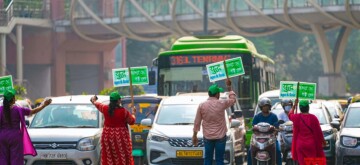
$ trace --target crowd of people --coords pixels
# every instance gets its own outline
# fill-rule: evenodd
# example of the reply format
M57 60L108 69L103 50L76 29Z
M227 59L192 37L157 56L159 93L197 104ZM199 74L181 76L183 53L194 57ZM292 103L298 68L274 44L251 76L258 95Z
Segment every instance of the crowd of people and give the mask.
M277 115L271 112L271 100L267 98L263 98L257 103L262 112L254 116L252 123L253 126L259 123L267 123L273 126L278 130L280 121L286 122L291 120L293 124L292 158L301 165L305 165L305 158L325 158L323 147L325 143L324 137L321 130L319 121L316 116L309 113L309 106L310 102L307 100L282 100L281 104L284 110L283 112ZM215 150L215 159L218 165L223 164L226 138L226 126L224 116L226 109L234 104L236 100L236 94L231 88L231 82L228 78L226 83L229 94L229 98L224 100L219 100L220 94L224 90L216 84L209 87L208 91L209 99L200 104L195 117L192 142L196 146L198 143L197 134L202 126L205 148L205 165L212 164ZM131 138L129 134L128 124L134 124L136 111L134 106L131 113L121 106L121 97L118 92L114 92L109 95L110 101L109 105L97 102L97 97L93 96L90 101L104 116L105 120L102 136L101 164L105 165L117 163L121 162L125 165L133 164ZM24 160L23 154L37 155L31 143L29 144L23 141L23 136L28 135L19 128L25 126L18 123L24 123L24 116L30 116L39 112L51 103L51 99L41 100L38 106L31 108L27 108L15 105L15 96L16 92L13 90L6 90L3 97L3 104L0 108L0 162L8 162L5 164L22 164ZM276 160L277 164L282 164L279 142L276 140ZM248 164L252 164L251 151L251 147L248 152ZM299 105L300 113L296 113L298 103ZM118 137L115 133L118 133L122 135ZM351 101L355 100L352 97Z

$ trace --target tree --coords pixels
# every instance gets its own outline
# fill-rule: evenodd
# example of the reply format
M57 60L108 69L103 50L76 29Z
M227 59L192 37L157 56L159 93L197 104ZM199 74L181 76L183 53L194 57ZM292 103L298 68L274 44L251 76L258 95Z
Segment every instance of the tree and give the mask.
M129 89L131 88L127 87L109 87L111 88L106 88L102 90L99 94L102 95L108 95L112 92L118 91L116 92L118 92L123 96L128 96L130 95L130 91ZM145 94L144 88L141 86L136 85L138 86L133 86L133 93L134 95L138 95Z

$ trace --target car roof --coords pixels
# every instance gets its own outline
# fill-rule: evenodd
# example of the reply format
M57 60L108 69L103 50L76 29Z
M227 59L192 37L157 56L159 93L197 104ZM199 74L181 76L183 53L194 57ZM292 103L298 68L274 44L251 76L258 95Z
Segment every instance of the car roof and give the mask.
M204 96L208 97L208 92L196 92L192 93L178 93L177 96ZM221 92L220 95L220 97L224 97L224 98L228 96L229 94L229 92Z
M259 96L259 100L260 99L264 97L279 97L280 95L280 90L278 89L279 90L275 90L267 91L263 93Z
M308 107L313 108L322 109L322 103L320 102L321 103L314 102L308 105L310 106Z
M139 102L137 101L146 102L157 102L159 103L162 99L162 98L151 96L135 96L133 97L134 101L135 102ZM121 102L127 103L131 102L131 97L129 96L123 98L122 97Z
M167 105L182 104L189 105L200 104L202 102L206 101L208 98L208 96L197 96L183 95L180 95L176 96L172 96L163 100L163 105Z
M350 107L348 108L357 107L355 108L360 107L360 102L354 102L356 103L352 103L348 106Z
M69 95L65 96L51 97L52 101L51 105L52 104L86 104L91 104L90 99L95 95ZM97 95L99 103L100 102L108 101L109 100L109 96L101 95Z

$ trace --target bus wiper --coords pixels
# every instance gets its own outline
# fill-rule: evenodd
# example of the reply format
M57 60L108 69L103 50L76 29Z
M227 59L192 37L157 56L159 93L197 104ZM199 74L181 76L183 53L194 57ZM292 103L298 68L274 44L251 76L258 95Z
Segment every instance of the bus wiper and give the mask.
M193 125L193 123L173 123L173 125Z
M97 128L95 126L87 125L80 125L78 126L73 127L75 128Z

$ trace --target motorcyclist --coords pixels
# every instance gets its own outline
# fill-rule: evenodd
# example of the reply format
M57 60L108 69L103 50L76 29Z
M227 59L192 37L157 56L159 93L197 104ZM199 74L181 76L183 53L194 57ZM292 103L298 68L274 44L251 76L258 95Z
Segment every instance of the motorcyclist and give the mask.
M261 113L257 114L253 119L252 125L254 126L255 125L261 122L264 122L274 126L277 128L279 127L278 119L276 115L274 113L270 112L272 106L271 101L269 98L263 98L259 101L258 105L261 110ZM280 142L276 141L276 161L278 165L281 165L282 163L281 153L279 143ZM252 165L251 150L251 148L250 148L247 155L248 155L247 160L248 158L248 165Z
M281 120L285 122L290 121L288 117L288 113L289 113L293 105L293 101L289 99L282 99L281 102L281 106L283 107L284 111L280 112L282 113L277 114L278 120L281 121Z

